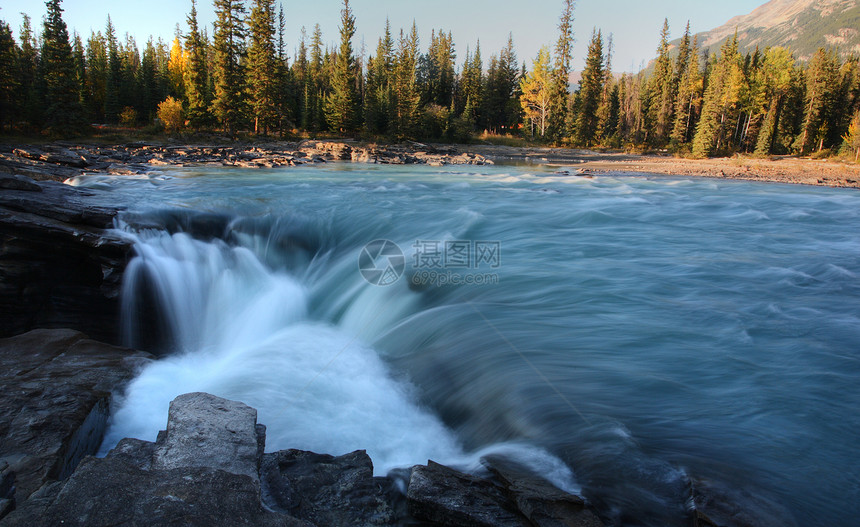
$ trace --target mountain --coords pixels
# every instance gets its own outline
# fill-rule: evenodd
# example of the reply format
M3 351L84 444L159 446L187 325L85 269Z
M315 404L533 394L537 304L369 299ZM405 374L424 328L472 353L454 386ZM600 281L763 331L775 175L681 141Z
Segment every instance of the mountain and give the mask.
M717 52L720 46L737 31L741 51L753 51L757 46L762 50L769 46L781 46L791 49L799 60L807 60L821 47L837 48L842 58L852 55L860 55L860 0L771 0L746 15L734 17L725 24L712 30L697 34L700 47L710 49L712 53Z

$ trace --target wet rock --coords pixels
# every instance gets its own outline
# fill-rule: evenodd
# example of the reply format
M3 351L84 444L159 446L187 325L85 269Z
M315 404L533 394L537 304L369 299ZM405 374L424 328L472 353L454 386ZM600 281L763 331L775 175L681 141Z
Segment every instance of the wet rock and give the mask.
M776 502L760 492L751 492L741 489L728 487L718 482L702 478L694 478L690 483L693 523L694 527L752 527L764 525L778 525L786 527L794 527L798 525L792 514Z
M201 526L218 525L290 526L310 525L287 514L268 510L262 505L258 468L264 442L264 428L256 425L256 411L244 404L201 393L178 396L171 404L166 432L160 433L156 443L125 439L103 459L86 458L67 481L45 487L40 493L24 503L6 519L5 525L21 526L58 525L105 526L123 524L133 525L172 524L181 518L181 525Z
M534 525L538 527L562 526L573 527L603 527L604 524L590 507L578 496L562 491L546 480L536 475L528 469L498 456L489 456L482 459L484 464L503 486L507 495L515 504L518 510Z
M94 204L94 192L81 190L54 182L44 181L36 183L42 191L0 189L0 317L4 322L0 328L0 337L9 336L40 327L69 328L80 330L99 340L117 343L119 326L119 297L122 273L132 249L131 243L108 231L118 210Z
M67 477L83 457L95 453L101 442L109 413L111 393L119 391L138 369L152 357L147 354L92 341L81 333L70 330L35 330L22 335L0 340L0 379L4 392L4 403L0 407L0 463L5 463L0 491L8 489L9 473L14 471L15 499L19 504L47 482ZM0 498L7 497L9 493L0 492Z
M391 504L395 493L392 482L386 478L373 478L373 464L365 451L357 451L337 457L298 450L286 450L264 455L262 477L266 498L271 507L318 525L392 525L397 516Z
M518 512L514 503L508 499L501 488L486 480L462 473L431 461L425 466L417 466L413 468L409 484L407 496L409 512L417 519L447 526L514 526L521 527L530 525L526 518Z

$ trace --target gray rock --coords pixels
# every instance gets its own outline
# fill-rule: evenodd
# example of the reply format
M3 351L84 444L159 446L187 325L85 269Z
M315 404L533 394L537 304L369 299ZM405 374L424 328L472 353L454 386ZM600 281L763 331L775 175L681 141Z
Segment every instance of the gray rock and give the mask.
M0 340L0 383L3 387L4 401L0 408L0 458L15 475L15 500L20 503L46 483L67 477L83 457L96 452L101 442L109 413L111 393L120 390L138 369L151 359L150 355L89 340L81 333L69 330L35 330L22 335Z
M42 192L42 187L37 184L31 179L24 176L12 174L0 174L0 189L18 190L36 192Z
M509 498L515 503L518 510L536 527L603 527L604 523L599 518L587 505L582 498L559 489L546 480L536 475L527 468L497 456L489 456L482 459L483 463L496 477L504 487Z
M118 210L94 204L94 194L53 182L38 182L41 192L0 189L0 276L4 277L0 285L0 337L15 335L39 327L62 327L80 330L97 339L115 343L119 342L119 296L123 271L132 249L131 243L108 231Z
M273 508L319 525L392 525L398 517L391 503L396 499L392 481L386 478L374 478L371 458L362 450L336 457L299 450L285 450L264 455L262 473L264 496L267 503Z
M178 396L170 405L166 437L158 446L153 459L152 470L166 470L179 467L208 467L246 476L259 483L259 470L262 453L261 445L266 441L259 438L256 425L257 415L256 410L242 403L223 399L209 394L197 392Z
M307 524L287 515L266 510L260 502L258 485L249 477L207 467L181 467L165 470L146 471L117 458L98 459L90 457L83 461L75 473L54 496L25 503L4 520L4 527L70 526L103 527L122 525L174 525L207 527L217 525L286 526L306 526Z
M501 488L484 479L462 473L429 460L426 466L417 466L413 468L407 494L409 512L417 519L447 526L526 526L530 525L526 518L516 510L516 506L504 493Z

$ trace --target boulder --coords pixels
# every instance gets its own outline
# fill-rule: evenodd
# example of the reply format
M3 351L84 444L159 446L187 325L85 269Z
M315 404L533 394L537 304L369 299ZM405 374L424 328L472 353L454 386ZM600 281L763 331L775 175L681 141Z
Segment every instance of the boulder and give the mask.
M349 453L338 457L299 450L284 450L263 456L263 483L264 495L269 506L318 525L392 525L398 516L392 504L397 501L397 493L390 478L373 478L373 464L364 450Z
M4 402L0 407L0 465L5 466L0 484L0 498L13 498L20 504L46 483L68 477L83 457L96 452L102 440L110 410L111 394L119 391L141 366L151 359L151 355L90 340L84 334L70 330L42 330L0 340L0 383L3 387ZM9 492L14 472L14 496Z
M409 513L417 519L447 526L511 526L522 527L530 525L527 519L517 509L515 505L504 493L500 487L484 479L462 473L429 460L426 466L419 465L412 469L407 495Z
M178 397L170 404L166 435L152 458L152 470L167 470L179 467L207 467L247 476L259 483L259 468L265 442L265 427L257 427L257 411L240 402L230 401L203 393L190 393Z

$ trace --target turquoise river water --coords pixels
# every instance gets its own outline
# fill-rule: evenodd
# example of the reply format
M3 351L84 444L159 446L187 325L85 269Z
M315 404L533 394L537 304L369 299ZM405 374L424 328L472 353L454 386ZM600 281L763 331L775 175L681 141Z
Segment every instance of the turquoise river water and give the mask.
M751 516L781 525L830 526L854 524L860 511L860 192L848 190L731 181L616 174L585 178L559 175L546 166L434 167L333 164L261 170L198 168L169 169L137 177L84 176L70 183L99 190L104 201L128 208L117 228L135 241L137 255L126 272L123 296L126 342L165 353L135 379L114 412L104 450L126 435L151 440L165 424L168 402L179 393L205 391L253 405L268 428L268 450L298 448L336 454L367 448L378 474L432 460L480 472L480 456L496 452L521 461L562 487L585 495L611 523L622 525L685 525L693 493L737 506ZM138 322L147 313L157 313L160 331L142 328Z

